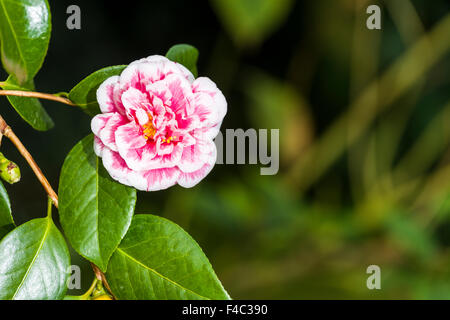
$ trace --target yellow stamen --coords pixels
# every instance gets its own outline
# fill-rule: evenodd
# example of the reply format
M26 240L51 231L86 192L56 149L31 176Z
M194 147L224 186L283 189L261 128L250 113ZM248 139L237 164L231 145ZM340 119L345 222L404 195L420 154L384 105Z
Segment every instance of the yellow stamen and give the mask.
M149 120L147 123L142 126L144 130L143 129L144 136L145 134L145 139L153 139L154 136L156 132L156 130L153 125L153 121L152 123L153 117L149 114L148 113Z
M170 136L170 137L166 139L167 138L163 138L162 141L162 142L167 143L169 143L177 139L177 137L175 136Z

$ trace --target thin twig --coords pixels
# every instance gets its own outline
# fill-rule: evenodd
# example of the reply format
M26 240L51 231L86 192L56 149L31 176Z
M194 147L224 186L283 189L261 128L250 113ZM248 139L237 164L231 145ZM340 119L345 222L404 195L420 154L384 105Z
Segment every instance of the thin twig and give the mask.
M109 293L116 301L117 299L112 292L112 291L106 279L105 275L95 264L91 262L91 266L97 279L102 282Z
M44 175L39 167L36 163L31 155L13 131L7 124L4 119L0 115L0 133L6 137L12 142L29 165L49 196L53 202L56 208L58 208L58 197L56 193L51 186L47 179Z
M58 96L51 94L36 92L31 91L11 90L0 90L0 96L14 96L25 97L42 99L54 101L62 103L68 105L73 106L77 106L69 99L64 97Z

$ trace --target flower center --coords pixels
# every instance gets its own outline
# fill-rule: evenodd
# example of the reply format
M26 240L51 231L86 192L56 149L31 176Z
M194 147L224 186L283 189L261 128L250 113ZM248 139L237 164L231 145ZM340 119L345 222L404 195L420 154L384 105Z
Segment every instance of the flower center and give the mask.
M150 139L154 139L153 138L156 132L156 130L153 124L153 118L149 113L148 115L149 119L147 123L142 126L143 127L143 131L146 140Z
M176 141L177 137L178 136L171 136L167 138L163 138L162 141L163 143L167 143L168 144L172 142L172 141Z
M149 113L147 113L148 119L147 123L145 123L142 127L144 138L147 140L151 139L154 140L156 133L157 135L157 130L154 125L153 122L153 116ZM173 135L167 136L167 135L161 139L162 143L166 143L169 144L173 142L178 141L178 137L176 136L171 136Z

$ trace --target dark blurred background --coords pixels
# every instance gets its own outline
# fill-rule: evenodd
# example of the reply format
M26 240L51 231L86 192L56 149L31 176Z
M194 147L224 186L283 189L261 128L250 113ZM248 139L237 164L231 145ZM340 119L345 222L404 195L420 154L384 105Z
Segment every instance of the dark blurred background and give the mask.
M336 0L300 1L284 0L130 1L120 4L109 1L86 1L50 0L53 28L48 56L36 80L37 91L52 93L69 90L87 75L105 66L124 64L154 54L164 54L173 44L190 43L200 50L199 74L212 78L227 97L229 110L222 128L251 128L280 129L281 171L275 176L259 176L260 165L218 165L204 181L193 189L174 187L165 191L139 194L136 212L165 216L185 228L201 245L230 295L236 299L297 299L306 298L407 299L450 298L450 53L450 2L446 0L398 0L390 1ZM59 173L65 157L78 140L90 133L90 118L74 108L47 101L42 102L57 125L49 132L37 132L27 125L2 98L0 102L3 116L28 148L54 187L58 185ZM22 168L22 182L7 187L17 224L46 214L46 194L10 142L5 141L1 150ZM366 7L377 3L382 9L382 30L367 30ZM381 267L382 290L368 290L366 269L371 263ZM72 4L79 5L82 13L81 30L68 30L66 8ZM73 253L72 263L82 266L83 291L89 286L93 276L88 264Z

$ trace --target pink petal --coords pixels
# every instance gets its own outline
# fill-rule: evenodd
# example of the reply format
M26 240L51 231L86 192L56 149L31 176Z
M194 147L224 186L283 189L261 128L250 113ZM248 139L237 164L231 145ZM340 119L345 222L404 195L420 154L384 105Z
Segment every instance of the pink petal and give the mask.
M220 130L221 124L222 123L219 123L212 127L201 128L197 129L194 132L194 136L197 138L195 139L207 141L208 140L213 140L218 134Z
M122 102L125 108L127 116L131 120L135 120L137 110L141 110L142 109L147 110L150 105L146 94L135 88L131 87L125 91L122 95Z
M201 127L202 124L199 117L195 114L188 116L177 114L179 115L176 115L177 126L180 130L188 132L198 128Z
M132 170L127 166L125 162L118 153L113 151L108 148L104 148L102 155L103 164L105 168L113 179L121 183L130 186L134 185L129 180L134 174Z
M159 155L159 154L152 159L146 162L142 162L140 163L144 170L149 170L165 168L170 168L175 167L182 157L183 147L181 144L176 144L173 148L172 153L168 154Z
M115 140L118 150L138 149L144 147L147 143L147 141L141 133L139 127L133 122L131 122L118 128L115 134Z
M97 136L94 136L94 151L95 153L98 157L102 157L103 149L104 151L105 146Z
M148 57L141 60L152 63L158 63L163 64L171 61L167 58L167 57L159 55L152 55Z
M148 112L147 112L143 109L140 109L136 110L136 118L138 123L142 126L146 124L150 120Z
M165 155L170 154L173 152L174 148L174 144L172 143L166 143L162 141L162 138L159 138L156 143L156 147L158 155Z
M153 63L157 63L163 66L163 72L167 74L179 74L183 75L191 84L193 82L195 78L189 70L181 64L174 62L163 56L158 55L154 55L148 57L144 59L145 61Z
M195 79L195 78L191 72L185 67L182 64L176 63L177 67L179 68L181 72L190 83L193 83Z
M119 76L112 76L106 80L101 84L97 90L97 100L99 104L100 109L102 113L117 112L123 114L123 107L118 95L119 85Z
M190 188L194 186L200 182L203 178L205 178L215 165L213 164L206 163L198 170L191 173L185 173L181 172L177 181L179 185L186 188Z
M190 103L194 98L191 87L190 83L184 78L177 75L173 74L167 76L164 80L165 85L168 87L172 95L171 100L170 98L171 103L170 107L176 115L187 116L193 113L193 108Z
M217 114L217 120L210 125L216 124L222 121L227 112L227 103L225 98L221 91L217 87L215 83L208 78L204 77L201 77L196 79L192 85L193 92L196 96L196 101L202 101L201 105L203 106L201 112L203 113L205 112L204 108L209 108L211 114ZM209 95L213 100L213 104L205 104L206 100L203 96L204 94Z
M180 174L179 170L175 168L166 168L139 172L131 170L117 152L112 151L105 147L103 154L103 164L105 168L114 180L126 185L131 186L139 190L146 191L156 191L168 188L175 184Z
M159 82L152 83L146 86L147 91L153 99L156 97L160 99L161 103L167 105L171 103L170 101L172 97L172 94L169 89L165 84L165 83L161 81L157 81Z
M127 123L126 118L117 113L114 113L108 120L106 124L102 130L98 133L98 136L104 145L105 145L109 148L114 151L118 151L118 150L115 139L115 133L117 129L121 126L126 124Z
M104 114L99 114L95 116L94 117L91 122L91 129L94 134L94 135L98 136L101 130L103 130L106 125L106 124L110 118L115 114L113 113L108 113Z
M183 149L182 145L176 145L173 150L170 154L162 155L155 154L156 150L156 144L149 143L146 147L139 149L129 150L123 157L126 162L131 169L138 171L145 171L164 168L168 168L175 167L180 160L182 155ZM148 152L149 145L153 145L152 146L151 152Z
M179 170L176 168L163 168L141 172L137 172L133 177L131 182L134 187L139 190L146 191L156 191L166 189L176 184L178 178L180 174Z
M215 102L212 96L206 93L199 92L194 94L194 103L195 107L194 114L199 118L202 127L209 127L214 125L217 123L222 121L222 118L220 118L219 110L215 106Z
M151 163L156 156L157 155L156 151L156 147L155 143L147 143L144 147L135 149L131 149L119 148L119 152L121 156L127 164L127 166L134 170L139 171L143 171L152 169L154 168L150 168L148 164Z
M194 145L197 141L198 140L191 135L191 134L178 130L177 130L175 131L174 131L173 135L177 136L183 145L184 147L188 147Z
M191 173L195 172L199 170L203 167L205 163L209 164L214 165L217 155L217 150L214 142L210 141L197 141L196 144L189 147L185 147L181 158L177 165L182 173Z
M163 63L171 60L163 56L159 55L153 55L151 56L137 60L134 61L127 66L132 66L136 64L147 63Z
M166 77L166 73L164 71L164 61L152 62L145 60L134 63L130 64L122 73L120 77L120 86L122 90L126 90L130 88L130 87L135 88L144 92L147 85L154 82L164 79Z
M128 149L120 147L118 151L127 164L127 166L136 171L146 171L155 169L166 168L174 167L180 161L182 153L183 147L181 144L174 147L173 151L169 154L162 155L158 155L156 143L152 142L148 142L144 147L135 149Z

